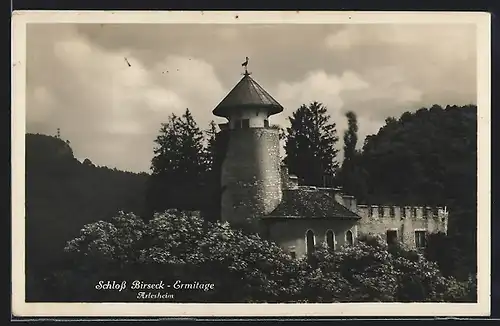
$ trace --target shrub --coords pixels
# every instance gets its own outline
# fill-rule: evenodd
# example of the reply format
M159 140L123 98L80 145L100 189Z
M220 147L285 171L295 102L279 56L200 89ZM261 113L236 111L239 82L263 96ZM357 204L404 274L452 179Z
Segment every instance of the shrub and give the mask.
M134 214L121 212L109 222L99 222L84 226L79 237L68 242L66 249L68 255L67 268L57 272L51 280L47 280L47 289L60 300L71 301L136 301L137 290L111 291L98 291L94 288L99 281L141 280L148 283L162 281L166 284L179 280L189 282L214 283L214 289L209 291L174 291L175 302L357 302L454 301L470 301L475 290L475 280L471 278L468 283L461 283L452 278L442 276L436 264L428 261L418 252L395 246L388 247L379 237L362 237L352 246L346 246L335 252L320 245L312 256L294 260L276 244L266 240L257 235L234 229L228 223L206 222L202 218L178 211L168 211L157 215L147 223Z

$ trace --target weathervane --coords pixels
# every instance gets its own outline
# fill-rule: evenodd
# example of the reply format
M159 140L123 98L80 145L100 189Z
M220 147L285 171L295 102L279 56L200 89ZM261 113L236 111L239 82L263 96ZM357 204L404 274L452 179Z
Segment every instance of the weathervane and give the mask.
M245 71L243 75L247 76L251 74L251 73L248 72L247 67L249 62L249 58L247 56L245 61L245 63L244 61L241 65L245 68Z

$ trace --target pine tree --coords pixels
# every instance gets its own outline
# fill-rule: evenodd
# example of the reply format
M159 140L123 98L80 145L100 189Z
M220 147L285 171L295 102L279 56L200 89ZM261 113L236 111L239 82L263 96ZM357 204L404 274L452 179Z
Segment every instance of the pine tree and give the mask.
M335 147L338 139L335 123L329 123L330 117L325 106L318 102L312 102L308 106L303 105L296 110L289 119L291 125L287 130L287 134L285 138L285 148L286 156L284 160L291 174L297 175L303 184L321 186L325 185L325 181L330 180L334 177L338 167L338 163L336 159L338 151Z
M203 194L199 192L203 189L204 180L208 169L204 145L204 135L198 126L190 111L186 109L185 113L180 117L174 114L170 116L168 122L162 124L160 132L155 141L154 155L151 166L152 173L149 181L148 192L148 204L150 212L160 211L170 208L174 208L190 210L201 210Z
M214 162L216 153L216 139L218 132L217 124L212 120L209 124L209 128L205 132L207 138L206 153L206 163L210 171L211 171L215 168L213 166Z

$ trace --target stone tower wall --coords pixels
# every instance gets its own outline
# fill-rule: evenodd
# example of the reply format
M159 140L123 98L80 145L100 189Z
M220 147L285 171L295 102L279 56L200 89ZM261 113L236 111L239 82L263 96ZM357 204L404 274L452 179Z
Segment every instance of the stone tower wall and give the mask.
M226 154L222 167L221 184L222 188L221 209L221 219L235 225L244 224L259 228L258 217L269 213L276 208L282 199L278 130L271 128L230 129Z

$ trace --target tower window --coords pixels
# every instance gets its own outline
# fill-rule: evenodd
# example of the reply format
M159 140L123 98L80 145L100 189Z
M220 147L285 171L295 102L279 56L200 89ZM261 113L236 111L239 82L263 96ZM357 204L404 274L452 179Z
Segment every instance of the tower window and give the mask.
M264 126L265 128L269 128L269 120L265 119L264 122Z
M335 241L334 232L332 230L328 230L326 233L326 241L328 248L332 249L333 251L335 248Z
M290 252L290 256L292 259L296 259L296 254L295 250L291 250Z
M388 230L386 234L387 239L387 243L388 245L392 245L396 243L397 241L397 231L395 230Z
M426 231L418 230L416 231L415 232L415 244L417 248L421 249L426 247Z
M306 233L306 250L308 255L312 254L314 252L315 240L314 232L312 230L308 230Z
M401 207L401 216L406 217L406 207Z
M384 217L384 208L382 207L378 207L378 216L380 217Z
M416 208L412 208L412 217L416 218L417 216L417 209Z
M369 217L373 217L374 215L373 207L371 205L369 208L369 214L368 212L369 216Z
M242 122L242 128L248 129L250 126L249 119L243 119Z
M349 229L346 233L346 242L348 245L352 245L353 243L353 235L351 231Z
M395 211L394 207L391 206L389 210L390 214L390 217L393 218L395 217Z

